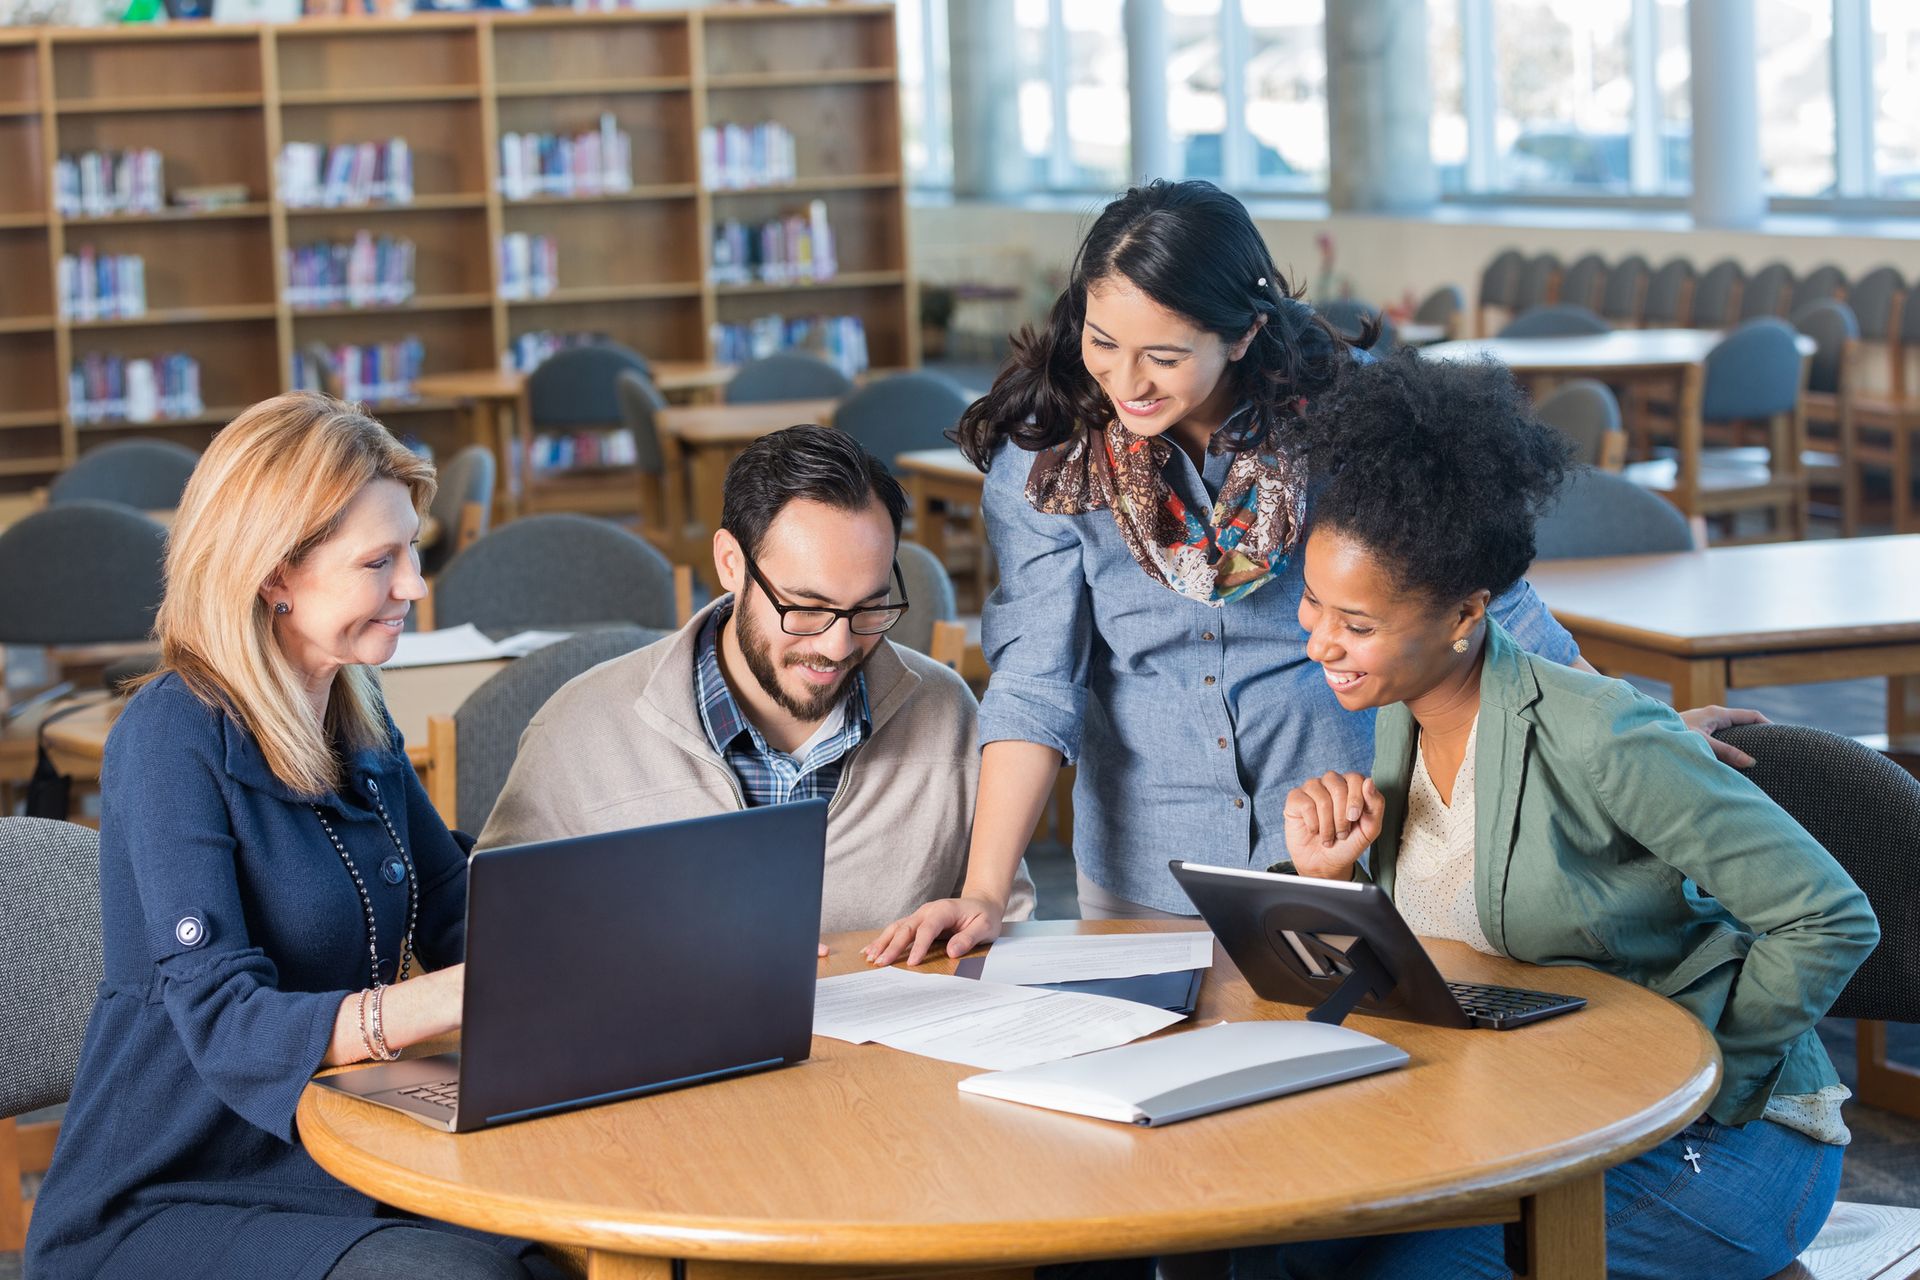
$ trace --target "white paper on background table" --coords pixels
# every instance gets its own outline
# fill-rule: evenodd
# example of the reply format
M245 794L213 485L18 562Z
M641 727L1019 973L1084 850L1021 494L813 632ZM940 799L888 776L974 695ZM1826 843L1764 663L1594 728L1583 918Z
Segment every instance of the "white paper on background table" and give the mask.
M490 639L471 623L462 626L424 632L402 633L393 656L382 666L387 669L453 664L521 657L567 637L572 633L557 631L524 631L497 642Z
M1045 991L933 974L915 974L891 967L819 980L816 989L814 1034L856 1043L877 1042L902 1051L994 1070L1032 1065L1123 1044L1183 1020L1184 1015L1127 1001L1080 994Z
M1212 967L1213 935L1205 930L1162 933L1001 938L992 944L979 975L981 981L1026 985L1139 976Z

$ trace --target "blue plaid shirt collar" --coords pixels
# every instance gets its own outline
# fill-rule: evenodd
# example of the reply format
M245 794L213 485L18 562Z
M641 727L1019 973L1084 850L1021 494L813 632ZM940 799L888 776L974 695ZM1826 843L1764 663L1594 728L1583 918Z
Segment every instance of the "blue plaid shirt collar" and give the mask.
M696 642L695 683L696 699L709 746L737 773L750 806L833 795L845 759L872 732L865 672L857 672L847 691L843 721L838 731L813 744L802 758L775 750L741 710L722 674L718 656L719 631L732 614L732 601L723 599L706 618Z

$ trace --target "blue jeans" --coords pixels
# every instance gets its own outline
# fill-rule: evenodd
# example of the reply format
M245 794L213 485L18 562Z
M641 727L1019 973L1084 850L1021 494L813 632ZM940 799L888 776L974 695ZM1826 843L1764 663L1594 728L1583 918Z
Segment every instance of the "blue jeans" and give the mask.
M1829 1215L1840 1184L1843 1150L1766 1120L1732 1128L1703 1117L1674 1137L1605 1174L1607 1273L1611 1280L1766 1280L1807 1248ZM1511 1274L1504 1260L1503 1228L1486 1226L1239 1250L1234 1254L1234 1280L1329 1280L1366 1277L1419 1277L1423 1280L1503 1280Z

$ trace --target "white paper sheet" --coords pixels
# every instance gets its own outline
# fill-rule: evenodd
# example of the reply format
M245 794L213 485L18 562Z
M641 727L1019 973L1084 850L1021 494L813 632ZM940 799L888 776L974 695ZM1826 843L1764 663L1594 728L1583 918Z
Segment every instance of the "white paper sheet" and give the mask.
M1168 933L1001 938L992 945L981 969L980 981L1030 985L1096 979L1130 977L1211 967L1213 955L1213 935L1205 930Z
M498 642L491 640L472 624L426 632L402 633L393 657L383 665L385 669L452 664L520 657L567 637L571 633L551 631L525 631Z
M1128 1042L1182 1020L1184 1015L1131 1002L1079 994L1051 992L886 968L820 980L816 992L814 1034L858 1043L878 1042L903 1051L992 1070L1033 1065Z

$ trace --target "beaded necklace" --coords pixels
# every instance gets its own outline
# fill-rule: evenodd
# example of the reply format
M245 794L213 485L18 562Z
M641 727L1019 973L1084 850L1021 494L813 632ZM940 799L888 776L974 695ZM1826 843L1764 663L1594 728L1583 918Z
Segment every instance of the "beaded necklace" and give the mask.
M376 780L369 778L368 784L376 809L400 858L400 874L407 884L408 900L406 930L400 945L395 982L405 981L413 956L412 940L417 916L418 894L413 864L384 807ZM376 923L373 903L361 876L342 842L324 813L317 805L312 805L314 811L350 876L363 906L368 938L372 987L380 987Z

